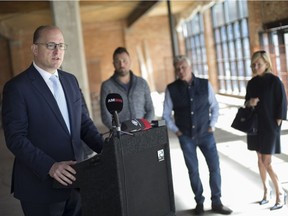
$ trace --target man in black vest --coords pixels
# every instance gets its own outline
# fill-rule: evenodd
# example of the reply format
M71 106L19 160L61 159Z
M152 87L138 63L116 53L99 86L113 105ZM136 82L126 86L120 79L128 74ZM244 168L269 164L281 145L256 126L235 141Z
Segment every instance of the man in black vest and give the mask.
M204 204L203 187L199 176L198 161L196 150L198 146L205 157L210 173L210 183L212 207L212 211L221 214L231 214L232 210L224 206L221 201L221 177L219 163L219 158L214 137L213 131L218 118L219 106L212 88L207 79L196 78L192 71L190 60L184 56L179 56L174 59L174 66L178 79L167 86L165 93L165 99L164 104L163 117L166 121L167 127L177 135L182 149L186 165L188 169L191 186L195 196L194 198L197 204L195 210L195 214L199 215L204 213ZM172 111L174 111L174 120L172 116Z

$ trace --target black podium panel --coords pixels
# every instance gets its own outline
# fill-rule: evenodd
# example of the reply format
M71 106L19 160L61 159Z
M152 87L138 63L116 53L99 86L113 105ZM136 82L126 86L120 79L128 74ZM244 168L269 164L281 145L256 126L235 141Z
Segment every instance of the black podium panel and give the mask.
M70 187L79 188L82 197L83 211L83 216L175 216L175 209L171 168L169 144L167 130L165 126L135 133L134 136L126 135L122 135L120 138L114 137L105 142L102 153L93 157L90 159L75 165L77 181Z

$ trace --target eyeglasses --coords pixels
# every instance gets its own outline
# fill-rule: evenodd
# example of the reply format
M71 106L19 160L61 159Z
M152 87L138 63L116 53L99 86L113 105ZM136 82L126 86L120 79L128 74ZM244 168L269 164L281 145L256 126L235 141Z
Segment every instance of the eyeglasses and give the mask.
M67 44L61 43L57 44L53 42L49 42L47 43L34 43L37 45L45 45L47 49L51 50L55 50L57 47L61 50L66 50L68 46Z

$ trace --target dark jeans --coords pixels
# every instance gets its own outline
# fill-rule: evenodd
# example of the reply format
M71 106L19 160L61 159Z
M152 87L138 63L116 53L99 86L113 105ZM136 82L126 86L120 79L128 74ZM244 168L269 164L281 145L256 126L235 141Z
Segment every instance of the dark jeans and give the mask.
M82 215L81 210L81 199L79 191L73 189L70 196L66 201L54 203L40 203L21 201L22 210L23 210L25 216L80 216Z
M199 168L197 154L197 146L199 147L204 156L209 170L210 176L209 182L211 191L211 195L212 205L218 205L222 203L220 199L221 195L221 177L219 163L219 158L217 149L213 133L209 133L209 134L200 138L194 139L184 135L180 136L179 139L181 147L184 157L186 165L188 169L191 186L195 196L195 200L197 204L203 204L205 198L203 195L203 188L201 180L199 174Z

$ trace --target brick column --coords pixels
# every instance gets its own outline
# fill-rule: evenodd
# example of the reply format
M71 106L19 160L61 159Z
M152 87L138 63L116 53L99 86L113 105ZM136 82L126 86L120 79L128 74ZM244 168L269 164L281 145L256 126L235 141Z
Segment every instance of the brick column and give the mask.
M217 93L219 89L218 82L218 78L216 56L216 51L214 42L215 41L210 39L214 38L213 34L213 28L211 20L212 20L211 15L211 10L209 9L203 13L204 26L205 30L204 29L205 35L205 42L206 48L207 62L208 66L209 80L211 83L216 93Z

